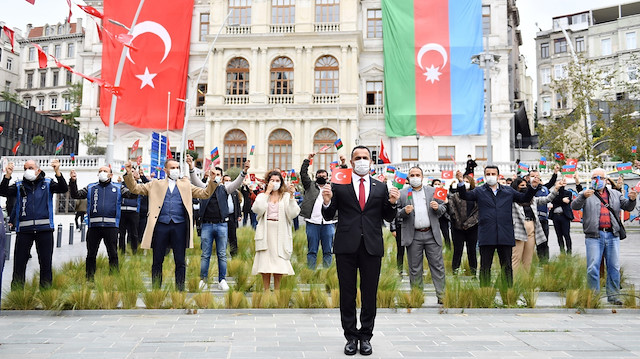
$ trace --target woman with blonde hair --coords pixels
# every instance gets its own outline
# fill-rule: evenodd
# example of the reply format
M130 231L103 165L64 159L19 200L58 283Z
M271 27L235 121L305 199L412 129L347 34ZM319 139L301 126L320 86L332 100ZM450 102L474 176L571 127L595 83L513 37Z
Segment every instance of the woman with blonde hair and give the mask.
M264 291L269 291L271 275L274 279L274 289L279 291L282 275L293 275L294 271L290 259L293 249L292 231L293 219L298 216L300 209L294 196L295 188L291 183L286 187L280 171L272 170L265 175L266 190L257 196L251 210L256 214L258 222L255 235L255 256L252 271L253 275L262 274Z

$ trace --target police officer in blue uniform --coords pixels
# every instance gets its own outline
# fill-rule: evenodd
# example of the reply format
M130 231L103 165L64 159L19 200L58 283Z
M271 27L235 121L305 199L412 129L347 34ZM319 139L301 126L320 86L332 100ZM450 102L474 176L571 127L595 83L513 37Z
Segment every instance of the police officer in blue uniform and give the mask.
M8 164L5 175L0 185L0 196L16 196L16 203L14 208L17 236L14 252L14 262L12 288L24 288L26 268L32 246L35 241L40 267L40 288L50 287L52 280L52 258L54 242L53 235L54 228L53 215L54 210L53 199L53 193L66 193L69 188L59 169L60 165L59 160L55 159L50 163L55 173L56 181L45 177L44 173L35 161L29 160L25 162L23 180L18 180L14 185L9 185L14 166L12 162Z
M106 166L101 166L98 173L98 182L92 183L78 191L76 170L71 170L69 184L70 194L72 198L78 199L87 198L87 215L88 219L87 244L86 273L87 280L93 281L96 269L96 258L101 241L104 241L108 256L111 274L117 272L119 263L118 262L117 245L118 231L121 214L120 205L123 196L134 196L126 188L122 188L121 183L112 183L112 170Z
M122 255L126 253L127 233L133 255L136 255L139 241L138 230L140 212L141 206L142 196L135 195L131 194L131 197L122 196L121 209L121 214L119 228L119 237L118 246ZM134 174L138 171L132 171Z

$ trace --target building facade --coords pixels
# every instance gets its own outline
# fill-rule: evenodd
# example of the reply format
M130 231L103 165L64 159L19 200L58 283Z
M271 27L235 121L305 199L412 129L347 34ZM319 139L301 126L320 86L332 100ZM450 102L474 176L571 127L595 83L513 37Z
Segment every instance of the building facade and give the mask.
M72 84L81 82L79 78L66 70L56 66L54 60L48 57L47 68L39 69L38 52L32 44L38 44L47 55L53 55L62 63L76 69L83 69L79 49L83 46L85 34L82 25L82 19L78 18L76 23L45 24L44 26L34 27L30 24L26 27L26 38L19 39L21 50L21 82L17 89L20 98L26 107L34 107L37 112L60 120L63 115L73 112L76 105L73 101Z
M12 53L12 43L2 27L6 24L0 20L0 92L15 93L15 91L19 85L20 71L20 47L17 42L14 42L13 51ZM20 30L18 29L13 29L17 37L21 35Z

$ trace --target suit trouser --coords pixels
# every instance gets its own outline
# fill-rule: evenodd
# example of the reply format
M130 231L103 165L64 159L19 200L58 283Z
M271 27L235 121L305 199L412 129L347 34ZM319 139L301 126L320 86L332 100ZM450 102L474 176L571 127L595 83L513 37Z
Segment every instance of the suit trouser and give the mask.
M479 247L481 263L480 268L480 285L484 287L491 285L491 267L493 262L494 252L498 253L500 263L502 272L503 280L505 280L508 286L511 287L513 283L512 262L511 258L512 254L512 245L483 245Z
M12 288L23 288L26 274L26 267L32 247L35 241L40 269L40 287L45 288L50 286L52 282L52 257L54 245L53 230L30 232L21 232L17 233L16 241L14 251L14 264L13 271Z
M438 218L438 220L440 225L441 231L443 238L444 245L448 250L451 249L451 240L449 228L450 226L450 222L444 215Z
M402 246L401 237L401 228L396 229L396 235L397 255L396 253L397 266L399 273L402 274L404 263L404 259L406 247Z
M168 248L172 248L175 265L175 279L176 289L180 291L184 291L185 283L186 263L185 258L187 242L186 234L188 233L187 222L175 223L172 221L168 224L157 222L154 230L152 242L153 253L152 274L152 286L155 288L160 288L162 283L162 272L163 262Z
M114 227L90 227L87 232L87 243L86 272L86 276L88 280L93 280L96 269L96 259L99 247L101 241L103 241L107 250L111 274L118 270L118 257L117 250L118 228Z
M538 257L542 263L546 263L549 258L549 251L548 240L536 246L536 250ZM547 217L539 217L539 220L546 238L548 239L549 235L549 225Z
M228 230L228 244L230 252L230 256L233 257L237 256L238 250L237 239L237 235L236 231L238 226L238 218L234 218L234 214L230 214L228 218L227 224Z
M347 340L354 339L367 340L371 339L375 321L377 302L377 292L381 263L381 257L371 255L367 252L362 238L358 249L355 253L345 254L335 254L340 293L340 310L342 327L344 331L344 335ZM361 329L357 330L356 309L356 296L357 292L356 287L358 270L360 273L360 285L362 304L360 316Z
M147 222L148 212L142 212L139 214L138 229L138 235L139 243L140 243L144 233L146 226Z
M453 253L452 268L454 272L460 267L465 243L466 245L468 263L472 274L475 277L477 270L478 263L477 260L477 251L476 247L477 243L477 237L478 227L474 226L466 230L459 230L452 226Z
M127 240L126 236L128 235L128 240L130 243L133 254L136 254L139 242L138 237L139 213L132 211L122 211L121 214L119 228L119 236L118 245L121 253L125 254L126 250L126 244Z
M77 211L75 214L74 222L75 222L76 229L80 229L82 223L84 218L84 215L87 213L83 211ZM80 221L77 220L80 219Z
M555 214L553 218L554 228L556 233L559 246L561 253L565 253L565 243L566 245L566 252L571 255L572 251L572 242L570 234L570 230L571 220L563 214Z
M415 287L423 289L423 252L426 257L438 299L443 297L445 285L445 270L442 252L442 246L437 243L431 231L427 232L416 232L416 235L411 243L407 248L407 257L410 274L410 281L411 287Z

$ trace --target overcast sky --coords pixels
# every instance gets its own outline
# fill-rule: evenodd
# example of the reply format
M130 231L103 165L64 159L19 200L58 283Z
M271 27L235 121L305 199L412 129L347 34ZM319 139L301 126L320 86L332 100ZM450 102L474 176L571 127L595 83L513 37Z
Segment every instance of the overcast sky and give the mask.
M535 68L535 35L538 30L538 26L544 31L552 28L552 17L575 13L596 8L600 8L633 1L621 0L517 0L516 4L519 10L521 22L519 27L522 33L523 42L521 52L527 60L527 73L536 81ZM2 10L0 14L0 21L4 21L9 27L17 27L24 31L27 23L31 23L35 26L40 26L46 23L50 24L65 21L68 11L66 0L36 0L36 5L31 5L25 0L0 0ZM77 6L73 5L72 23L78 17L84 17L84 13ZM71 2L85 4L82 0L74 0ZM84 25L87 26L87 20L84 20Z

